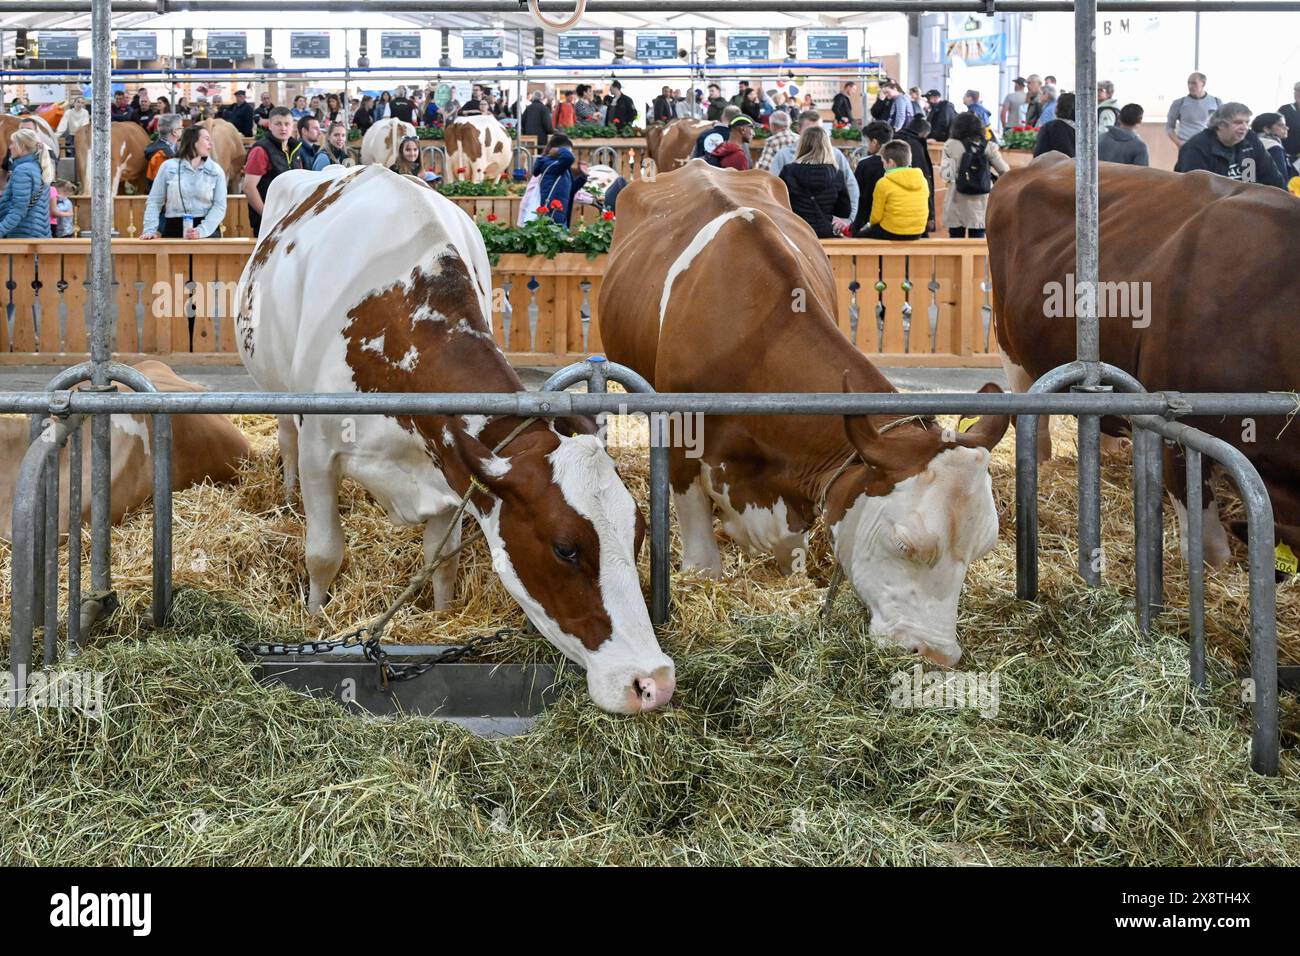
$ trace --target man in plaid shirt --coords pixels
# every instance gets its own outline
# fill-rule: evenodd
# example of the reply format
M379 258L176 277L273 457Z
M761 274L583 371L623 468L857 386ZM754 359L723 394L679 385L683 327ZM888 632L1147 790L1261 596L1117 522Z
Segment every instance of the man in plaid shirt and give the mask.
M771 166L778 152L786 147L795 145L799 138L790 129L790 115L781 109L772 113L769 118L769 126L771 133L765 141L764 149L756 164L756 168L770 171Z

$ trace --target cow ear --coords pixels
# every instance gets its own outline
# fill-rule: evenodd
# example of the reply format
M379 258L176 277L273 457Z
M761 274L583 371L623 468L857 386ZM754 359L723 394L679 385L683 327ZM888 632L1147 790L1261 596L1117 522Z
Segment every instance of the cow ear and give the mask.
M635 525L634 548L634 560L638 560L641 552L647 526L647 524L640 505L636 504L635 508L636 514Z
M991 451L1003 438L1010 425L1010 416L986 415L982 416L964 416L959 420L957 442L966 447L981 447ZM1002 393L1002 389L995 383L990 382L981 387L979 394Z
M844 415L843 420L847 438L865 463L882 468L888 465L882 453L884 441L871 422L869 415ZM842 391L848 395L857 392L850 384L850 371L846 369L843 373L842 382Z
M455 462L444 462L456 470L463 471L470 485L499 497L504 497L511 488L510 471L511 459L496 455L490 448L463 429L452 429L451 433L455 451Z

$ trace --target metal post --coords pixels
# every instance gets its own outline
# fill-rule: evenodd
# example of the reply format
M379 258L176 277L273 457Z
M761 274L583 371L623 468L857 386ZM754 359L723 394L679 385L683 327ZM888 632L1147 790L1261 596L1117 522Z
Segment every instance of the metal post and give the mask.
M92 108L91 181L93 185L91 266L92 282L91 378L93 386L100 389L109 387L108 368L112 350L112 255L110 243L113 198L108 191L112 182L110 155L110 32L112 0L92 0ZM111 480L111 421L109 415L99 414L92 419L92 485L91 490L92 522L91 577L93 590L99 595L111 590L110 558Z
M1190 656L1190 674L1193 685L1199 688L1205 687L1205 642L1204 603L1205 597L1203 539L1202 470L1201 453L1196 449L1184 448L1187 472L1186 481L1187 532L1186 540L1189 575Z
M669 496L669 446L667 438L667 416L656 412L651 418L650 476L651 516L651 578L652 598L650 612L652 625L660 626L668 623L670 602L670 561L668 500Z
M1078 570L1084 581L1092 587L1101 585L1104 562L1100 529L1101 494L1100 459L1100 417L1095 415L1081 415L1078 419ZM1107 385L1073 385L1070 391L1087 393L1108 392L1113 389Z
M44 596L43 663L47 668L57 661L59 560L58 541L59 533L59 454L56 450L51 460L47 462L44 475L45 523L42 531L44 535Z
M81 647L80 616L82 528L82 487L83 477L82 428L79 420L78 425L72 431L69 441L69 506L68 549L69 577L67 623L67 658L72 659L79 655Z
M1160 524L1159 497L1162 493L1160 460L1162 448L1160 435L1143 428L1135 428L1133 437L1134 502L1136 582L1136 612L1138 625L1142 633L1148 633L1154 616L1159 613L1162 596L1157 585L1158 577L1156 569L1162 559L1162 530ZM1157 504L1152 507L1153 497Z

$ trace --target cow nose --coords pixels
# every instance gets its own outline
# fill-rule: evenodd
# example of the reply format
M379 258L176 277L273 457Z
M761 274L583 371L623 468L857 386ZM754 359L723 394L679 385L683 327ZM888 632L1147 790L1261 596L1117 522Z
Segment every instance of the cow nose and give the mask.
M670 669L661 667L649 674L636 677L633 681L632 691L638 702L641 711L651 711L663 706L670 700L675 689L675 678Z
M922 639L911 637L900 639L899 642L908 653L919 655L938 665L949 668L954 667L962 657L962 648L956 644L949 644L929 643Z

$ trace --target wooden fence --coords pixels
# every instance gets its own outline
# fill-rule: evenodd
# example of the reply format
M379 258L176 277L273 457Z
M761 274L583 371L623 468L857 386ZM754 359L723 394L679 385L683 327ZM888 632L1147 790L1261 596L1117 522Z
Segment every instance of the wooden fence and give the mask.
M872 359L883 365L997 366L999 359L992 331L992 305L984 242L977 240L925 240L899 243L856 240L831 240L824 242L837 281L837 321L847 338ZM177 364L239 364L232 322L237 281L254 244L252 240L148 241L126 239L113 242L115 278L113 316L119 360L130 362L152 355ZM0 303L0 365L71 364L85 359L90 322L89 239L0 240ZM516 255L503 256L492 272L498 310L493 317L494 334L512 362L522 365L560 366L600 351L598 296L607 262L569 253L552 260Z

